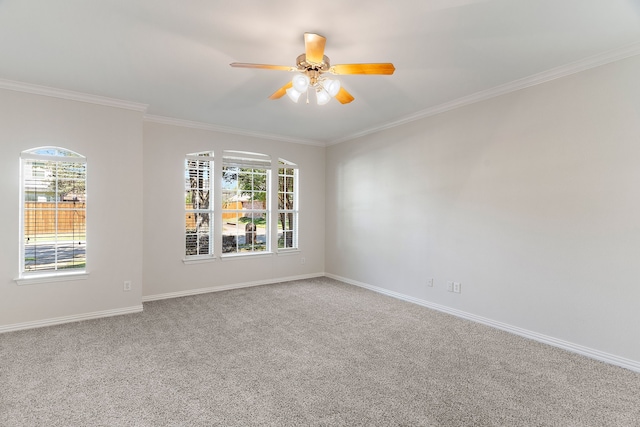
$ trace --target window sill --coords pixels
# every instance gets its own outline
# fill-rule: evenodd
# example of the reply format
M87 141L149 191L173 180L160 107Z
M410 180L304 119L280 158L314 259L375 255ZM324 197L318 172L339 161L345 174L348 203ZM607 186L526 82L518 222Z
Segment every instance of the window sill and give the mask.
M216 256L207 256L205 257L201 257L185 258L182 260L184 264L188 265L193 264L197 264L213 262L216 260Z
M15 279L13 280L19 285L27 285L43 283L62 282L78 280L85 280L89 278L89 274L85 272L80 273L74 273L52 274L29 275Z
M252 258L260 258L269 257L273 256L273 252L262 252L258 253L251 253L237 254L227 255L221 256L221 260L226 261L232 260L236 260Z
M301 250L296 248L297 249L279 250L277 253L278 256L283 256L294 255L298 254L302 252Z

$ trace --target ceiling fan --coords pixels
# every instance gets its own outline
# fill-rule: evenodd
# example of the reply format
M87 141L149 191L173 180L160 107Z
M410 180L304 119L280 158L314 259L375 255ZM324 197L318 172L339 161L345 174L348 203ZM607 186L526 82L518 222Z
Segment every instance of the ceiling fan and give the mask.
M336 75L361 74L371 74L390 75L394 73L396 67L391 63L338 64L331 66L329 59L324 53L326 38L314 33L304 33L305 52L297 57L296 67L264 64L242 63L236 62L229 64L233 67L246 68L258 68L297 72L293 79L268 97L273 100L278 99L286 94L296 103L303 93L307 93L307 103L309 102L308 93L310 87L315 93L318 105L324 105L334 96L342 105L352 102L355 98L341 86L339 80L331 79L324 76L325 72Z

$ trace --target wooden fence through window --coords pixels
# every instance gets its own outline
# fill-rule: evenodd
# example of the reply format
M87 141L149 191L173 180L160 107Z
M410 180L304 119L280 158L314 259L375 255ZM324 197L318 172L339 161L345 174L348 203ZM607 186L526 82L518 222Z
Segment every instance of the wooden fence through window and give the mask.
M52 234L56 232L56 202L25 202L24 217L24 229L26 237L44 234ZM86 204L83 202L57 202L57 216L58 220L57 229L57 234L78 233L85 234L86 210L85 212Z

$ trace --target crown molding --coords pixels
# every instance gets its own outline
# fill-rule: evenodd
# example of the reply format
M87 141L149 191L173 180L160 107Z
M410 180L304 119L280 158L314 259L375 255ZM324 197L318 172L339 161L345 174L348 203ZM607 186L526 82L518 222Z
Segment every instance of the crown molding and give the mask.
M445 112L512 92L547 82L574 74L624 59L640 54L640 41L631 44L577 61L501 85L485 90L411 114L400 119L336 139L326 142L327 146L334 145L405 124L414 121L429 117Z
M51 97L82 102L142 112L146 112L148 105L134 102L105 97L67 90L8 80L0 79L0 89L4 89L9 90Z
M145 114L144 120L148 122L204 130L224 133L279 141L299 144L326 147L325 143L315 140L303 139L252 131L236 128L222 126L206 123L186 120L154 115Z
M394 121L386 123L335 139L330 141L296 138L210 124L206 123L145 114L144 120L150 122L225 133L306 145L325 147L341 143L445 112L519 90L574 74L634 56L640 55L640 42L636 42L617 49L612 50L562 66L485 90L417 112ZM8 80L0 79L0 89L9 90L118 108L137 111L146 113L148 105L129 101L43 86Z

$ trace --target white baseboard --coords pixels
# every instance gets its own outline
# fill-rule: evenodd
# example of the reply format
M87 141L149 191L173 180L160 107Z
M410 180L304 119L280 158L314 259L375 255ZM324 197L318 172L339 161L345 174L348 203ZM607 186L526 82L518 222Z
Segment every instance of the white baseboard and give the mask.
M114 316L142 312L143 308L142 304L136 306L117 309L106 310L88 313L40 320L6 325L0 327L0 333L16 331L36 328L56 325L86 320L95 319Z
M131 307L108 310L61 317L26 322L6 325L0 325L0 333L16 331L56 325L80 321L141 312L143 311L143 304ZM314 273L305 275L293 276L250 282L241 283L217 287L213 287L177 292L147 296L142 298L142 302L172 298L242 288L263 285L320 277L324 277L324 273Z
M607 363L631 370L631 371L640 372L640 362L628 359L580 345L504 323L431 302L360 282L332 274L326 273L325 276L337 280L402 300L426 307L502 330L527 338Z
M143 296L142 301L146 302L165 299L195 295L207 293L223 291L243 288L257 286L272 284L297 280L308 279L318 277L324 277L325 273L314 273L312 274L283 277L257 281L239 283L213 287L209 287L168 293Z

